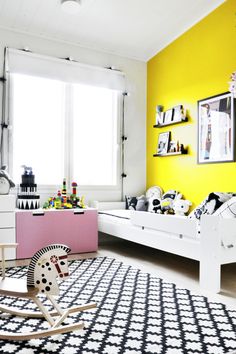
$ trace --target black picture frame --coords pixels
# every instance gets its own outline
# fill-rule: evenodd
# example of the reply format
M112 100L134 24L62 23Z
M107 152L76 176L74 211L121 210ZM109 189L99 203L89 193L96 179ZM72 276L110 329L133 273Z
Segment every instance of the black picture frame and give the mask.
M180 105L176 106L172 109L174 110L173 115L173 122L181 122L182 119L183 121L183 105Z
M173 115L174 111L173 109L170 109L164 112L164 123L166 124L171 123L173 119Z
M164 133L160 133L158 137L157 152L158 155L160 155L168 153L169 147L170 136L170 132L162 132Z
M235 161L235 108L236 108L234 95L230 92L226 92L221 94L202 99L198 101L198 164L202 164L226 162L231 162Z

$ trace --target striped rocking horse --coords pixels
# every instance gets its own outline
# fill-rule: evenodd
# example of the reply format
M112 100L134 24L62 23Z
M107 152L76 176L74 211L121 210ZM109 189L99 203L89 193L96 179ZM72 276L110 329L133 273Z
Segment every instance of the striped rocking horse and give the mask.
M54 297L55 295L59 295L59 288L57 282L58 277L62 280L66 279L69 275L67 256L70 250L67 246L59 244L54 244L43 248L35 253L29 264L27 275L27 282L23 279L5 277L4 254L5 248L13 247L17 247L17 244L0 244L0 248L2 252L2 277L0 277L0 296L7 296L30 299L36 304L38 311L25 311L7 307L0 305L0 311L8 313L17 316L35 318L45 318L48 322L50 326L48 329L44 330L35 331L27 333L20 333L16 334L8 331L0 331L0 339L9 340L29 340L69 332L83 328L83 322L78 322L70 324L63 324L69 314L89 309L96 307L96 303L89 303L81 306L77 306L66 309L61 308ZM37 295L43 293L52 305L54 310L49 312Z

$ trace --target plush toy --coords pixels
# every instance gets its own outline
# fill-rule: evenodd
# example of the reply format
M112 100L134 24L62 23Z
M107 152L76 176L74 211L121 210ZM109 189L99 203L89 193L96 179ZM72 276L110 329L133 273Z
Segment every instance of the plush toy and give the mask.
M136 197L126 196L126 209L132 210L143 211L147 211L147 201L145 196L144 195L140 195L142 196Z
M0 195L4 195L9 193L10 188L14 187L15 185L11 178L7 172L7 166L3 165L0 170Z
M173 205L174 201L178 200L182 198L182 194L175 190L170 190L163 194L160 204L161 212L162 213L168 214L172 214L174 213L173 209Z
M160 202L161 204L161 197L163 193L162 189L158 186L152 186L154 187L150 187L146 192L146 196L148 203L148 211L151 212L160 213L161 211Z
M173 209L175 214L179 216L183 216L188 212L189 208L192 204L189 200L178 199L173 202Z

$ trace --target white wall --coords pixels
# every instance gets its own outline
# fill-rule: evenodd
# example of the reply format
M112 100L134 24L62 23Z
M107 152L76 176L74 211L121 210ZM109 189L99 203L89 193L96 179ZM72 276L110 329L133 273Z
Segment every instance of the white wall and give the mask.
M27 47L32 51L38 53L63 58L71 56L76 60L83 63L105 67L112 66L123 71L126 75L127 84L126 89L129 95L126 99L125 112L125 130L128 137L125 150L125 171L128 175L124 182L124 194L129 195L138 195L144 192L146 184L146 63L140 61L129 59L115 55L96 51L74 45L67 45L63 42L49 40L39 37L22 34L17 32L0 29L0 75L2 76L3 70L4 46L20 49ZM107 191L103 190L97 191L91 191L82 190L79 186L79 195L84 194L87 202L94 199L108 201L121 199L120 193L116 191ZM48 196L39 191L44 201ZM2 94L2 84L0 89Z

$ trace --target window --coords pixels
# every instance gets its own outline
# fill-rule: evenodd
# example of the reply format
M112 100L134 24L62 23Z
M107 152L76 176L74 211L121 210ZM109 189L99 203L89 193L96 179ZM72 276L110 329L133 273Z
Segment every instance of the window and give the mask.
M64 173L64 148L65 144L64 139L64 119L63 115L64 109L64 85L58 81L17 74L12 75L12 117L13 121L12 144L12 169L13 180L20 183L21 166L25 165L33 167L33 171L37 177L37 183L44 185L56 185L61 183Z
M19 184L23 165L31 166L36 176L36 184L41 185L61 185L64 176L69 183L75 181L81 186L118 186L120 170L120 155L119 146L120 138L119 119L120 93L112 89L82 84L67 83L47 78L18 74L11 74L11 84L10 109L13 128L10 144L12 152L11 161L13 179Z
M118 96L117 92L113 90L83 85L73 85L72 107L73 127L73 161L72 165L73 169L72 175L72 179L78 181L80 185L115 185L117 182L118 140L117 131L118 121L117 106Z

